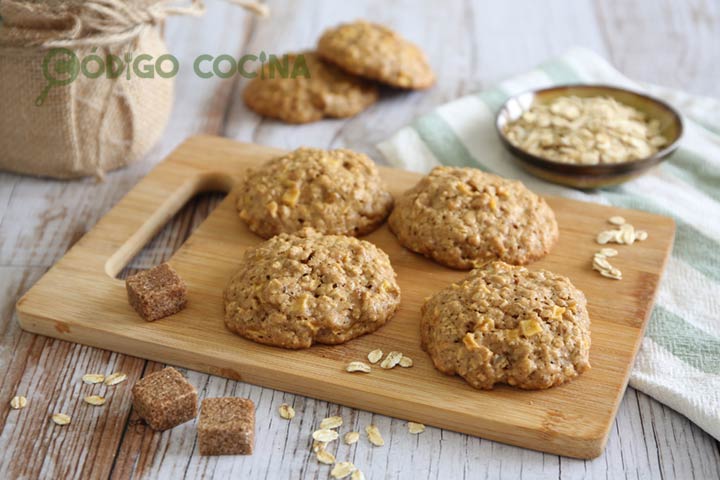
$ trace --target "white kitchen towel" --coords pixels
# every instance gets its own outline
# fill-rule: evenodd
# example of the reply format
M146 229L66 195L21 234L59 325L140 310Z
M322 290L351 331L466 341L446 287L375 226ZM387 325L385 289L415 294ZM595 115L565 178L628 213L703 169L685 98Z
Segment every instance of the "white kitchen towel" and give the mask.
M631 385L685 415L714 437L720 440L720 102L653 85L640 84L626 78L601 57L589 50L577 48L526 73L502 82L493 88L452 101L419 118L377 146L392 165L424 173L437 165L472 166L507 177L519 179L536 192L617 206L644 210L673 217L677 226L674 248L630 380ZM681 146L673 157L646 175L620 186L585 192L547 183L525 173L513 161L498 139L494 124L495 113L509 96L534 88L573 83L596 83L622 86L661 97L683 112L686 127Z

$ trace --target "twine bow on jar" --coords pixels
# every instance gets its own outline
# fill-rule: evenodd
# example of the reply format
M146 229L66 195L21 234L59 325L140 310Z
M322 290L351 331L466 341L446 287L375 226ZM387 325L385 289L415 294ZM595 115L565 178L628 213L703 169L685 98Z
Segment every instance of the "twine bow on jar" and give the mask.
M105 69L111 56L126 61L134 51L157 59L169 54L162 35L163 21L170 15L201 16L206 10L203 0L56 0L50 3L33 0L0 0L0 76L3 80L3 88L0 92L0 112L12 112L0 119L0 170L60 178L71 178L92 175L102 178L105 172L125 166L142 158L159 139L170 116L173 102L174 76L152 76L152 82L136 76L109 74L78 75L77 70L86 59L99 59ZM225 0L259 15L268 15L267 6L249 0Z

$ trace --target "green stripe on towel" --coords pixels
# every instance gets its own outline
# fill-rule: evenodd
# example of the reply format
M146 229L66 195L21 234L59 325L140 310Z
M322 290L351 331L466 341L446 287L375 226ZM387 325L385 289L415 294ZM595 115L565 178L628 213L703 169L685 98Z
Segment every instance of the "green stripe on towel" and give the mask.
M448 165L462 167L470 167L481 168L478 163L472 156L467 149L444 119L437 114L433 113L418 118L412 125L420 137L439 162Z
M565 62L561 60L554 60L540 65L539 68L551 79L554 84L563 85L561 84L584 83L581 77ZM475 94L480 100L484 102L490 111L497 113L510 96L510 95L501 88L495 87Z
M667 350L674 356L691 366L709 374L720 374L720 364L717 360L720 356L720 339L710 335L659 305L656 304L646 330L646 335Z
M705 161L703 157L691 151L684 148L679 148L662 167L667 172L700 190L716 201L720 201L720 171L711 167L710 163Z
M580 83L585 83L581 77L577 74L575 70L562 60L554 60L542 64L538 67L542 70L551 78L554 84L559 85L575 84Z
M496 87L479 93L478 92L477 97L484 103L485 103L489 110L494 113L497 113L510 96L501 89Z

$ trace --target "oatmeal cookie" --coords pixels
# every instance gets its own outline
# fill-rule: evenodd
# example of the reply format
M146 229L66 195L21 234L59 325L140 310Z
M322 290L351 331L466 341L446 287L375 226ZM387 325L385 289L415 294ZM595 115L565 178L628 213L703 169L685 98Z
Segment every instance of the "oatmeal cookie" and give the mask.
M314 343L339 344L379 328L392 318L400 303L400 290L395 278L395 273L386 254L371 243L346 236L322 235L309 228L295 234L280 234L247 251L238 270L229 281L224 293L226 326L232 331L255 342L292 349L308 348Z
M259 168L248 171L240 187L237 205L241 219L245 221L252 231L265 238L284 232L291 233L310 226L321 233L360 236L375 230L388 216L393 204L393 197L384 187L375 164L365 155L346 149L326 150L311 148L300 148L288 154L272 159Z
M300 54L287 54L282 58L288 57L288 72L292 72L299 55L304 58L309 76L298 75L293 78L280 78L276 67L265 64L254 79L250 81L243 94L246 105L260 115L275 118L290 123L300 124L318 121L325 117L342 118L357 115L378 100L378 88L370 82L348 74L333 64L323 61L313 52L304 52ZM271 78L271 68L275 68L273 78Z
M491 390L496 383L504 383L526 389L544 389L567 382L589 369L590 325L585 296L566 277L542 270L533 271L499 262L493 262L484 268L473 270L467 278L444 289L429 299L422 307L421 332L422 348L428 352L436 368L445 374L462 376L472 387Z
M393 31L384 26L364 21L350 22L325 31L319 40L317 51L323 58L336 64L348 72L395 87L407 89L423 89L432 86L435 81L435 76L423 52L415 45L406 40Z
M521 182L509 180L471 168L436 167L415 186L398 199L389 220L389 225L403 246L453 268L468 269L488 261L499 259L512 264L525 264L540 258L548 253L558 239L558 226L553 212L544 200L526 188Z

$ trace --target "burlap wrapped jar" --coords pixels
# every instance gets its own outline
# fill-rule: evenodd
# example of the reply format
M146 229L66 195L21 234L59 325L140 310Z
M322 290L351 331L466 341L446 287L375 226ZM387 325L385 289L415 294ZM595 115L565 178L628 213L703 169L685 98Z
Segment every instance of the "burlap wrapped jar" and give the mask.
M58 73L51 61L44 67L43 62L54 49L65 48L80 59L92 54L105 58L109 53L122 57L127 52L148 54L156 59L167 52L161 31L162 13L155 15L153 8L162 3L156 0L122 0L121 7L114 1L59 0L40 2L25 0L1 0L0 5L0 80L0 169L29 174L62 178L96 175L124 166L140 158L151 148L163 131L171 111L174 79L155 75L153 79L130 76L88 78L81 73L68 85L48 85L48 73L57 80L68 79L70 74ZM68 55L58 54L55 59L61 61Z

